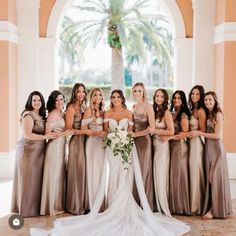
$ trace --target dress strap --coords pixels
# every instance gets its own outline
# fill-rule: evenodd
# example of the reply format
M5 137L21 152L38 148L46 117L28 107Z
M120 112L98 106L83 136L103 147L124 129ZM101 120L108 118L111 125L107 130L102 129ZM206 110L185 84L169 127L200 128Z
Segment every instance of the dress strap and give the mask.
M32 113L33 112L27 111L25 111L22 115L21 120L25 118L26 116L30 116L33 120L34 121L38 120L36 118Z

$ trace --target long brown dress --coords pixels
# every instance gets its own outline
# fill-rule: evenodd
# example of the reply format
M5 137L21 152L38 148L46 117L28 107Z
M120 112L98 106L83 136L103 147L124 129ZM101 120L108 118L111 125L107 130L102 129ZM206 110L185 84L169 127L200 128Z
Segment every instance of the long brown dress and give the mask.
M44 162L45 140L27 140L22 137L17 146L15 164L15 171L14 175L13 188L11 208L11 213L18 213L25 217L37 216L40 215L41 190L42 188L43 166ZM34 124L32 132L36 134L44 134L45 125L45 121L41 118L37 118L31 111L27 111L23 113L22 118L23 120L26 116L30 116L33 120Z
M223 143L221 139L214 139L206 138L205 147L206 172L207 174L207 188L205 201L203 210L203 214L206 214L211 208L211 212L213 217L220 218L226 218L227 216L232 214L232 208L230 190L229 186L228 169L226 155ZM207 133L213 133L215 128L215 123L207 119Z
M73 214L83 214L85 211L85 197L86 191L85 187L86 175L85 150L85 135L72 135L69 145L69 152L67 168L67 182L66 205L66 210ZM83 116L82 111L78 112L74 115L73 128L76 129L81 129L82 114Z
M190 209L189 186L189 173L188 150L187 142L183 139L179 140L171 140L170 143L170 181L169 200L169 204L170 212L174 214L185 214L189 215L191 213ZM175 133L181 132L181 127L180 122L175 119L174 121ZM181 119L188 119L187 115L183 112Z
M65 179L66 175L65 156L65 137L61 136L48 142L46 147L44 168L43 183L41 201L41 207L40 214L43 215L49 214L54 215L62 214L64 212L65 204ZM60 132L64 130L65 126L65 122L63 118L47 123L46 126L49 126L53 132Z
M153 169L152 142L150 134L143 136L135 138L135 143L138 155L139 163L140 165L143 182L147 199L151 209L154 210L154 192L153 173ZM146 129L149 126L148 117L143 114L139 114L135 112L134 113L134 124L135 132L141 131ZM140 204L140 200L138 196L137 189L136 185L134 183L134 197L136 200L138 204Z
M189 160L190 182L190 200L191 212L197 214L202 214L203 206L205 198L206 186L205 169L204 148L204 144L201 138L202 137L194 137L189 139ZM197 130L199 130L199 120L192 115L190 118L190 131Z

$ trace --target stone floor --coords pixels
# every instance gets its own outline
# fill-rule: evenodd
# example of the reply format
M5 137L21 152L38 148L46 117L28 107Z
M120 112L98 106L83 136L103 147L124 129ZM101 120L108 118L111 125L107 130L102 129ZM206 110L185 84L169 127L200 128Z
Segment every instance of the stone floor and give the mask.
M236 180L230 181L232 200L233 198L233 216L223 220L221 219L204 220L198 216L177 216L175 217L185 222L191 226L191 231L185 234L184 236L236 236ZM42 216L38 217L26 218L24 220L24 227L19 230L12 230L8 225L8 220L11 214L9 214L9 210L11 195L11 189L12 181L6 180L0 180L0 236L25 236L29 235L29 231L30 227L35 227L35 226L49 229L52 228L53 221L57 218L56 217ZM69 216L69 214L64 214L59 217Z

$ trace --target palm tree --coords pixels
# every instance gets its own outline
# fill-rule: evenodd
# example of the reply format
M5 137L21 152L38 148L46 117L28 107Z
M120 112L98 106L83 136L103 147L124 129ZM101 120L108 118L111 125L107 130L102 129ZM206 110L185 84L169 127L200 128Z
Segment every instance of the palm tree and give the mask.
M80 62L84 59L80 56L84 54L78 46L78 44L81 40L74 27L75 27L75 22L70 18L66 16L63 21L62 24L62 33L60 34L59 47L60 62L61 66L60 65L62 77L65 76L65 72L64 68L65 66L65 62L66 60L70 68L69 69L70 72L74 71L75 66L80 64Z
M149 5L150 8L150 0L138 0L134 1L122 0L86 0L78 5L73 6L81 11L77 14L82 14L82 12L86 12L91 18L84 20L85 19L78 20L75 24L76 31L80 40L80 47L84 50L89 43L95 47L102 40L107 42L112 49L112 66L111 70L112 88L118 88L123 89L124 85L124 74L123 51L128 45L132 45L132 49L139 57L139 61L145 61L145 50L146 52L144 41L146 40L152 47L155 51L157 56L165 55L166 58L169 58L169 52L168 45L166 41L165 35L157 32L157 27L152 22L166 22L165 18L159 14L151 15L143 14Z

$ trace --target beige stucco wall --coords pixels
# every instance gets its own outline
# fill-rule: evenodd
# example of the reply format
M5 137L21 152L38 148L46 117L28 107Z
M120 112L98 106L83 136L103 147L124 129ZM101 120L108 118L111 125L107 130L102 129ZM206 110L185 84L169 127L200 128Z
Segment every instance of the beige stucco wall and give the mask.
M39 20L39 36L42 37L46 37L48 21L49 21L50 14L54 5L54 3L57 1L55 0L42 0L40 1Z
M177 3L183 17L184 22L185 26L186 37L191 38L193 37L193 18L192 1L190 0L176 0L176 4Z
M0 148L0 152L8 152L15 149L17 138L17 131L18 133L17 126L17 95L17 45L13 43L5 41L0 41L0 53L1 57L0 64L0 82L1 80L0 92L2 99L0 99L0 106L2 111L1 114L0 131L1 137Z
M10 21L15 24L16 24L16 0L1 0L0 11L0 21L6 21L6 20Z

